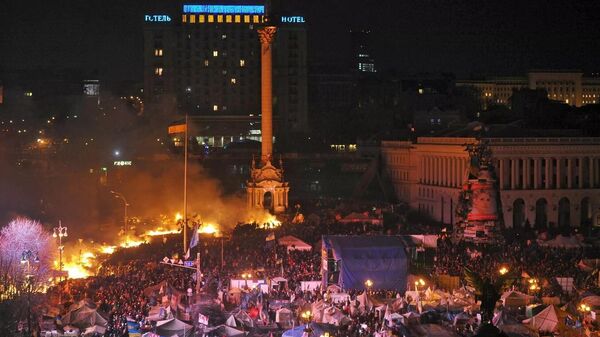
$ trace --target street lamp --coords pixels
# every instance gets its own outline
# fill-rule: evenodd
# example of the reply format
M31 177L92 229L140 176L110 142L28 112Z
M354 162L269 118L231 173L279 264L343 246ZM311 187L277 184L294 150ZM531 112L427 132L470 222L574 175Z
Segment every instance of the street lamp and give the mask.
M504 275L508 273L509 271L509 269L507 267L503 266L499 269L499 274L503 276Z
M27 317L27 321L28 329L27 336L32 336L31 321L31 293L33 289L33 282L32 280L34 275L32 273L31 262L36 264L40 262L38 254L33 252L29 250L22 251L21 264L25 266L25 273L27 289L27 308L28 312Z
M251 279L252 277L253 276L249 273L244 273L240 276L245 280L245 287L248 288L248 279Z
M127 218L128 220L127 214L127 210L128 206L130 206L123 194L112 190L109 192L115 196L115 198L120 199L123 201L124 207L124 229L128 228L127 227Z
M367 292L370 292L371 288L373 285L373 281L369 279L367 279L364 284L365 284L366 288L367 288Z
M62 273L63 269L62 256L64 248L62 244L62 238L68 236L67 230L67 226L63 227L60 220L59 221L59 226L53 228L53 236L54 238L58 238L59 244L58 248L59 250L59 263L60 281L62 281Z
M416 281L415 282L415 291L419 292L418 291L418 286L424 286L425 284L425 282L422 278Z

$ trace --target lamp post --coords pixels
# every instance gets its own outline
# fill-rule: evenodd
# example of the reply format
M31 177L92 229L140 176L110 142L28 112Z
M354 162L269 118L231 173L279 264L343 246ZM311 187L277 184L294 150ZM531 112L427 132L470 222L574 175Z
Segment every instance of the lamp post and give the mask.
M503 276L509 272L509 269L507 267L503 266L498 270L499 274Z
M117 198L122 200L124 204L124 229L128 228L127 227L127 221L128 217L127 213L127 209L129 205L129 204L123 194L112 190L109 192L112 194Z
M59 219L59 223L58 227L54 227L53 230L53 236L54 238L58 238L59 244L58 248L59 250L59 263L60 281L64 280L63 279L62 271L63 271L62 255L63 253L64 247L62 244L62 238L68 236L67 229L66 225L63 227L61 222Z
M21 264L25 265L25 276L27 291L27 336L32 336L31 323L31 293L33 289L33 282L32 280L34 275L32 273L31 262L38 263L40 262L38 255L30 250L22 251Z
M251 279L252 275L249 273L244 273L240 276L245 280L245 287L248 288L248 279Z
M581 303L578 309L581 313L581 334L583 337L584 333L584 323L586 315L587 314L591 311L591 307L585 304L586 303Z
M306 329L305 327L304 332L303 336L305 335L308 337L312 336L312 331L313 333L312 327L311 329L310 324L312 320L312 313L310 310L306 310L301 313L301 318L306 324Z

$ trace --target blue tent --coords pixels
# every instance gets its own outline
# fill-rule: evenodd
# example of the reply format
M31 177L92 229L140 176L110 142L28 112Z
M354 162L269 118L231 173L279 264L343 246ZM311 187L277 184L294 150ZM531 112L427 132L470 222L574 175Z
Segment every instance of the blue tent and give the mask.
M311 323L309 327L313 330L311 336L323 336L327 332L333 335L338 330L337 326L330 324L315 323ZM306 323L305 325L301 325L289 330L285 331L282 335L282 337L302 337L307 326Z
M322 243L322 272L324 284L328 280L331 273L338 273L337 284L344 289L365 289L365 280L371 280L373 284L372 289L394 289L400 291L405 291L407 282L408 266L404 242L399 236L346 236L336 235L334 236L323 236ZM327 263L332 258L335 262L335 270L327 270L332 268L332 263Z

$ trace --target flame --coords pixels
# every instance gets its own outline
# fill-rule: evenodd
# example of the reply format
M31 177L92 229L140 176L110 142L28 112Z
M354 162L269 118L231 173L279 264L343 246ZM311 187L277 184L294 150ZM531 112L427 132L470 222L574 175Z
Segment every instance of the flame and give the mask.
M139 246L144 243L148 243L145 241L140 239L132 238L128 236L128 237L124 238L126 239L120 243L119 246L123 248L128 248L135 247Z
M73 279L87 278L87 277L91 276L89 271L83 266L82 265L70 262L71 263L64 263L63 266L63 270L68 272L68 278Z
M276 228L281 226L281 222L273 215L268 213L266 213L259 216L252 218L247 222L252 223L257 223L260 229L271 229Z
M198 233L211 234L217 234L219 231L219 226L215 224L209 223L204 223L206 224L202 224L198 229Z
M175 214L175 220L176 222L182 220L183 218L183 217L179 212Z
M158 228L153 230L150 230L144 233L145 236L161 236L171 234L178 234L181 232L180 231L176 229L168 230L161 227Z
M117 247L116 246L102 245L99 250L102 254L106 254L110 255L114 253Z
M93 253L88 251L81 253L81 260L80 264L85 267L90 268L93 266L93 263L96 257L97 256Z

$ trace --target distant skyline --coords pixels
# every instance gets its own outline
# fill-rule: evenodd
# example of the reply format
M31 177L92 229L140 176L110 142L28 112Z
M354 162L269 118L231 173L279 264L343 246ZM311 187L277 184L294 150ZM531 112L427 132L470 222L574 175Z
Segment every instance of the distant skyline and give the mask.
M331 0L319 1L281 0L285 7L306 17L309 33L309 56L312 64L335 64L349 49L349 29L354 28L366 28L372 31L374 55L378 71L394 70L406 73L429 72L452 72L462 79L471 75L521 75L529 69L580 69L587 72L600 70L600 1L544 1L540 0L478 1L439 0L399 1L391 0L381 1ZM29 1L6 1L0 14L0 80L4 71L12 72L16 69L41 67L79 69L105 80L128 80L141 81L143 64L142 51L142 19L150 7L170 4L168 0L99 1L72 0L57 2L33 0ZM215 3L218 1L186 1L186 3Z

